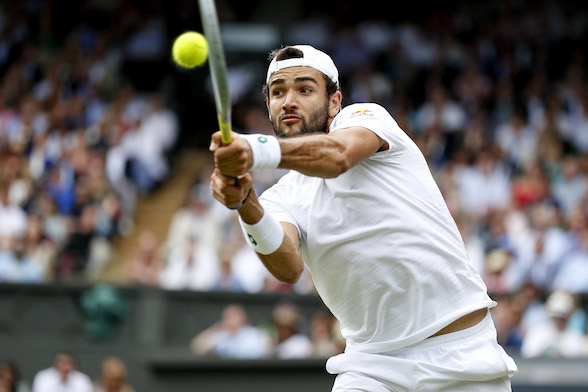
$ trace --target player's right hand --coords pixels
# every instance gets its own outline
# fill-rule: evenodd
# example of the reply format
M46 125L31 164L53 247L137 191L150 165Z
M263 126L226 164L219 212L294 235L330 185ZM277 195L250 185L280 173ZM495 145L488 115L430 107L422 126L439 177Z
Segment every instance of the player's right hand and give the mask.
M235 181L235 177L222 174L218 168L215 168L211 177L211 189L213 197L222 204L229 208L234 209L239 208L244 202L252 191L252 176L248 173L241 176Z
M239 177L247 173L252 166L253 162L252 152L249 144L245 139L241 138L239 134L235 132L231 132L232 142L226 146L222 144L220 131L212 134L209 150L214 153L215 162L215 166L223 175L233 177Z

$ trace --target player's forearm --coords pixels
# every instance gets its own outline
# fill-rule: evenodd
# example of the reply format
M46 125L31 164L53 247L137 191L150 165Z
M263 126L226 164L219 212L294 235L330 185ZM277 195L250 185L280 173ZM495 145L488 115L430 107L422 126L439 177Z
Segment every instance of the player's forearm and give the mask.
M294 170L306 175L311 176L325 178L334 178L348 170L351 165L345 153L345 145L339 140L333 137L326 135L310 135L285 139L280 139L281 159L279 166L281 168Z
M297 240L298 236L297 230L293 225L285 224L281 224L283 233L279 247L271 253L267 254L256 252L258 256L270 273L279 280L291 284L296 283L302 273L304 266L301 256ZM264 215L265 211L259 202L256 194L253 189L249 196L238 211L242 221L247 224L252 225L258 224ZM245 234L246 240L255 249L257 245L263 245L256 242L264 240ZM280 229L280 225L276 228Z
M299 279L304 269L304 265L302 261L298 247L296 247L288 236L284 236L282 244L275 253L264 255L257 253L258 256L270 273L277 279L285 283L292 284L296 283Z

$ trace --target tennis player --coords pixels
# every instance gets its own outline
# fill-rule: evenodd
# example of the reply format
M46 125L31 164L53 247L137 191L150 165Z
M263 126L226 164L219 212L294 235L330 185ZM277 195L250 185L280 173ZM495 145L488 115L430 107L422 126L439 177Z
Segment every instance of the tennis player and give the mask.
M266 267L277 279L292 284L298 280L306 264L310 270L318 293L339 321L346 344L345 352L328 359L327 371L337 375L332 391L400 392L409 391L493 392L511 391L510 377L517 370L514 362L497 343L495 329L488 309L497 305L488 295L482 279L469 262L462 239L421 152L384 108L374 103L353 104L341 110L342 94L339 89L338 70L328 55L310 46L300 45L276 50L272 55L264 87L269 115L277 136L232 134L233 143L221 147L220 133L213 134L210 148L216 159L211 185L213 196L227 207L237 209L245 237ZM279 168L292 170L258 198L249 171Z

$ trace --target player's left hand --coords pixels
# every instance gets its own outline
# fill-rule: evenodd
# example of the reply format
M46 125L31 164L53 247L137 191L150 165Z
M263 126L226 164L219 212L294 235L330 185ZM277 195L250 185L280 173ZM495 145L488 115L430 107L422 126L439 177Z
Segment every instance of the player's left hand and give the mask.
M223 175L218 168L215 168L211 177L211 184L212 196L222 204L231 209L236 209L240 207L247 198L252 190L253 181L251 175L247 173L235 180L235 177Z
M223 175L233 177L239 177L247 173L252 166L253 162L252 152L248 142L235 132L231 132L232 142L226 146L222 144L220 131L212 135L209 150L214 153L215 162L215 166Z

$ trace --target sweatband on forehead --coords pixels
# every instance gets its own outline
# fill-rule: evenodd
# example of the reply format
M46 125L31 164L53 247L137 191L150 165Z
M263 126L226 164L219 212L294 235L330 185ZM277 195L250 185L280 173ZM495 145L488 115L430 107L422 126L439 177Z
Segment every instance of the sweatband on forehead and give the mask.
M323 73L339 87L338 71L331 57L309 45L297 45L293 47L303 52L303 57L299 58L291 58L278 61L275 57L271 62L268 68L266 83L268 83L272 74L282 69L291 67L304 66L313 68Z

